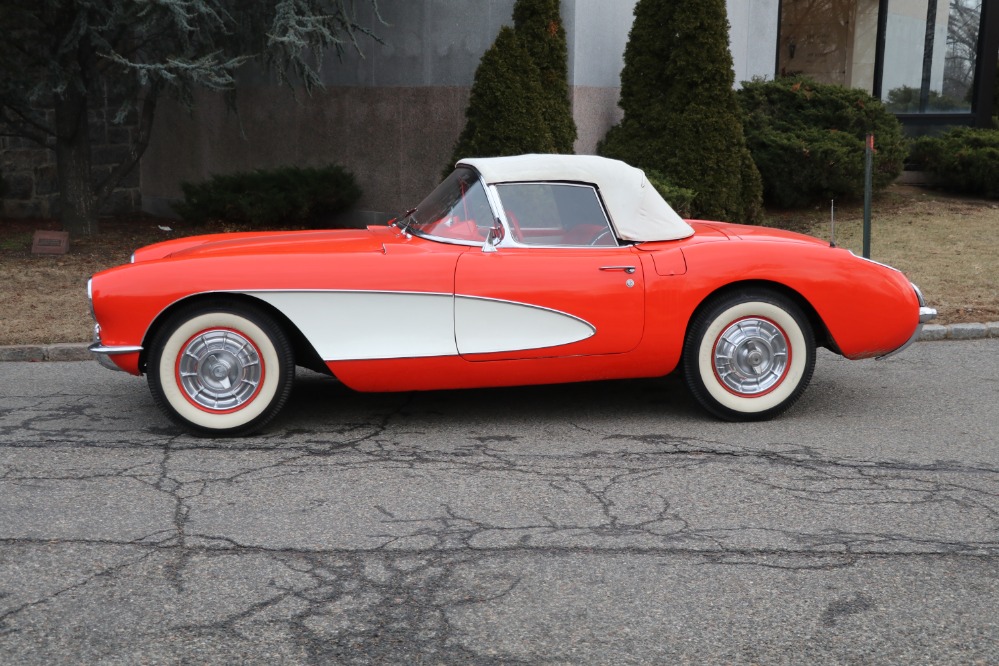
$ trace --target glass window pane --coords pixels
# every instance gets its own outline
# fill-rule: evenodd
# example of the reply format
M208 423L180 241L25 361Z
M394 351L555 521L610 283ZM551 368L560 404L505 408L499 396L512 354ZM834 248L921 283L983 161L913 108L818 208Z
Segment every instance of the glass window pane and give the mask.
M886 25L885 57L882 84L883 98L890 110L896 113L966 113L971 111L975 64L981 21L982 0L890 0Z
M784 0L781 6L780 27L780 42L778 52L778 70L781 76L805 75L821 83L833 84L873 91L874 71L877 41L878 0Z
M498 184L497 189L514 237L519 243L541 246L595 246L599 247L616 246L617 242L595 190L589 186L549 183Z

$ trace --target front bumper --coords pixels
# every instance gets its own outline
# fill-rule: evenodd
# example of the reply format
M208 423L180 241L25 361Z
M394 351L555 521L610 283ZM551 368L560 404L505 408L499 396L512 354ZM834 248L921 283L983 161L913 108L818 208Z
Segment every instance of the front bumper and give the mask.
M104 346L101 340L100 333L100 325L95 323L93 342L87 349L94 355L95 359L101 366L111 370L122 371L120 367L111 360L111 356L119 354L130 354L140 352L144 349L140 346Z
M937 317L937 310L927 306L923 295L920 289L914 284L910 283L917 297L919 308L919 316L918 323L911 337L907 342L897 349L882 356L877 357L878 361L892 356L901 352L918 339L924 325Z

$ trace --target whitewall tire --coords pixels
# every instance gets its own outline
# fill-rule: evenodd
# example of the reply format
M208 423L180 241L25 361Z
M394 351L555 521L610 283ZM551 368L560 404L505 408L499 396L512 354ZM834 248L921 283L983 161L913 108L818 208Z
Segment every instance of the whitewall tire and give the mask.
M765 420L786 411L800 398L812 376L815 360L814 334L807 318L793 301L779 293L763 290L744 290L726 295L711 302L695 316L684 344L683 365L687 384L696 400L710 412L726 420Z
M275 416L289 396L294 377L294 359L286 335L270 317L252 308L236 305L207 304L175 314L153 339L147 364L148 381L154 399L167 416L194 434L218 436L246 435L261 428Z

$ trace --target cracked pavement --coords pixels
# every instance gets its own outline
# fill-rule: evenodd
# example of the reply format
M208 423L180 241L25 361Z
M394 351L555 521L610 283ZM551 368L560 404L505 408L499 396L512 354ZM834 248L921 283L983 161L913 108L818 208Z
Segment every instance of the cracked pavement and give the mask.
M328 378L303 373L284 414L261 436L224 441L181 436L156 410L143 380L104 370L92 363L0 363L0 662L13 664L246 662L335 663L997 663L999 647L999 339L920 344L886 361L849 362L821 352L812 385L796 408L776 421L759 424L719 423L696 409L677 378L479 391L365 395L350 392Z

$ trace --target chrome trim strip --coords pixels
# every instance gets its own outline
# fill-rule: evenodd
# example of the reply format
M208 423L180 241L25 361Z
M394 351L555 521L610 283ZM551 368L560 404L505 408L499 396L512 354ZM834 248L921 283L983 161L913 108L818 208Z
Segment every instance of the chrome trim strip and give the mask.
M143 351L143 346L103 346L99 341L88 346L88 351L97 355L113 355L139 352Z
M857 254L851 250L848 252L857 259L871 263L893 271L897 273L901 272L900 270L892 266Z
M894 350L880 356L875 357L875 360L879 361L896 355L908 348L911 344L917 340L922 329L922 324L918 324L911 337L901 346Z

